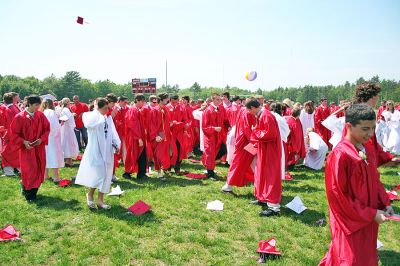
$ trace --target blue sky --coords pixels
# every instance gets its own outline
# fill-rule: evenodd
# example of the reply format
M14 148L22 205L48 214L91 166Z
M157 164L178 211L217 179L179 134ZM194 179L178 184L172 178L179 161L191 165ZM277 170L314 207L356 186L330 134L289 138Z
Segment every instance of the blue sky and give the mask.
M393 0L369 1L278 0L274 1L249 0L245 1L205 0L200 1L168 0L52 1L38 0L34 1L2 0L0 4L0 75L13 74L23 77L32 75L41 79L54 73L58 78L70 70L79 71L82 76L93 81L108 79L118 83L127 83L133 78L157 77L159 86L165 82L165 61L168 60L168 81L170 85L178 84L182 88L190 86L196 81L204 86L235 86L254 90L259 87L269 90L281 86L292 86L342 84L347 80L353 82L360 76L369 78L376 74L383 78L400 80L400 1ZM258 71L258 78L252 82L245 80L245 73L252 70ZM77 16L83 16L89 23L82 26L75 22Z

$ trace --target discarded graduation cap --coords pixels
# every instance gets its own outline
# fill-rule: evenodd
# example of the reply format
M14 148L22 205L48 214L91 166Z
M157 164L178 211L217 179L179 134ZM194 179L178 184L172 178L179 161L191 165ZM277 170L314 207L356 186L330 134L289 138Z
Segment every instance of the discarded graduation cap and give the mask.
M145 213L150 211L151 207L151 206L140 200L138 201L130 207L127 209L131 212L137 216L139 216Z
M125 191L122 191L119 185L116 185L118 186L112 188L110 193L106 195L111 196L118 196L122 195Z
M398 193L394 190L390 190L392 191L386 191L389 198L389 200L393 201L394 200L399 200Z
M83 25L84 21L84 18L79 16L78 15L76 22L79 24Z
M67 179L63 179L59 181L58 184L59 187L65 187L70 185L71 183L71 181Z
M256 251L260 254L260 258L258 260L259 263L265 263L268 257L272 255L273 257L282 255L281 254L281 252L276 249L276 240L275 238L271 238L267 240L263 240L259 242L259 246Z
M218 200L217 200L210 202L207 204L207 208L206 208L207 210L222 211L224 207L224 203Z
M188 173L184 175L187 177L197 179L203 179L207 177L206 174L202 173L204 174L192 173Z
M285 175L284 180L289 181L293 180L292 176L291 176L290 172L286 172Z
M308 208L306 207L305 207L302 201L299 196L297 196L285 206L292 210L298 214L299 214Z
M20 233L10 224L7 225L7 226L1 229L0 230L0 241L7 241L18 240L22 240L18 237L20 237Z

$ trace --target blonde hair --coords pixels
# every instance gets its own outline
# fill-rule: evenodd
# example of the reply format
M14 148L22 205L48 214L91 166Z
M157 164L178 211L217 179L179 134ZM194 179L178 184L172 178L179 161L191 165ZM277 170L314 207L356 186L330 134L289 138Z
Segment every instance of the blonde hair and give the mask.
M60 103L60 107L62 108L67 107L70 102L70 99L68 98L63 98Z

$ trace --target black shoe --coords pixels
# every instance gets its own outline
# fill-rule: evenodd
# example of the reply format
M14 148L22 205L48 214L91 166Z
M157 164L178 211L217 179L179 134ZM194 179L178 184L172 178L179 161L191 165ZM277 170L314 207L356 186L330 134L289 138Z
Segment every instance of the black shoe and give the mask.
M259 216L266 217L280 215L280 211L274 211L270 209L266 209L268 210L264 210L259 213Z
M267 205L267 203L259 201L260 200L254 200L250 202L251 204L265 206Z
M122 176L123 178L131 180L132 178L130 173L124 173Z
M179 170L181 169L175 168L174 170L175 174L179 176L183 175L183 173Z
M145 174L146 175L138 176L137 175L137 179L146 179L150 177L148 176Z

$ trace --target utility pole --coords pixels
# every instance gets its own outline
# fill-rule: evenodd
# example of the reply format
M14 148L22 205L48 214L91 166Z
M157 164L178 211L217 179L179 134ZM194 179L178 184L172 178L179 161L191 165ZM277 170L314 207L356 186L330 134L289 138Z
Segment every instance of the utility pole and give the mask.
M168 72L167 67L168 69L167 64L167 59L166 61L166 89L168 86Z

